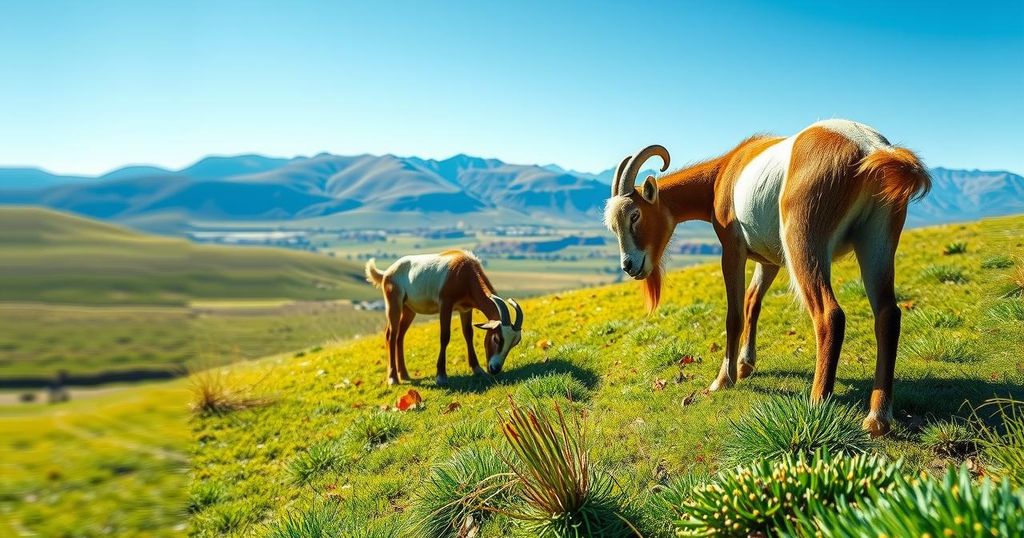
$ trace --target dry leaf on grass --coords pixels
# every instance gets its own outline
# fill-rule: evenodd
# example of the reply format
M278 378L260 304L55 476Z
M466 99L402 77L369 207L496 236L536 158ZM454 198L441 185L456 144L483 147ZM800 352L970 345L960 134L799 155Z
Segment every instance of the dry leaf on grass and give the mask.
M448 404L442 414L448 414L460 409L461 405L459 402L455 401Z
M537 342L535 346L537 348L545 351L549 349L554 345L552 341L548 339L544 339Z
M421 406L423 400L421 395L415 389L409 389L406 394L399 398L396 407L399 411L408 411L406 410L417 408Z
M667 380L663 379L656 379L652 384L652 388L656 391L660 391L664 389L667 385Z
M691 405L695 401L697 393L698 392L694 391L687 396L683 398L681 402L681 406L685 407Z

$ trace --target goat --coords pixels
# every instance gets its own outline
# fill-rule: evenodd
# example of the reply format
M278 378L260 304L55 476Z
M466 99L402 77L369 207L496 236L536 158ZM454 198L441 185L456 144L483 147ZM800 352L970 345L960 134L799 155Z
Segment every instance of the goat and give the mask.
M378 270L372 258L365 266L366 280L383 291L387 321L385 334L389 355L387 378L390 385L410 380L404 357L404 338L407 330L417 314L440 314L440 349L437 361L437 385L447 385L446 360L446 349L450 339L452 311L459 313L468 352L468 363L474 374L484 374L478 362L473 343L472 311L477 308L490 320L474 326L485 331L484 345L489 373L493 375L500 373L510 350L520 342L524 315L518 303L512 299L506 300L495 294L494 288L485 274L479 259L469 252L461 250L449 250L438 254L416 255L402 257L384 271ZM515 321L511 321L509 305L517 312Z
M862 425L876 437L890 430L894 372L901 317L894 290L894 258L910 201L929 192L932 180L916 154L894 145L868 125L837 119L818 122L789 137L753 136L723 155L668 174L659 182L649 175L638 190L635 185L636 176L649 157L661 157L663 173L669 167L669 152L660 145L648 146L619 164L605 211L605 223L618 237L622 270L637 280L645 279L645 294L649 310L656 309L661 294L662 257L676 224L688 220L710 221L723 247L721 262L727 297L725 356L719 373L709 390L725 389L754 371L756 328L763 297L783 265L787 267L793 289L812 315L817 341L816 364L811 396L817 402L833 393L837 365L845 331L845 317L831 286L831 261L851 250L855 252L874 317L877 351L875 376L869 412ZM748 259L755 262L752 280L744 295L745 265Z

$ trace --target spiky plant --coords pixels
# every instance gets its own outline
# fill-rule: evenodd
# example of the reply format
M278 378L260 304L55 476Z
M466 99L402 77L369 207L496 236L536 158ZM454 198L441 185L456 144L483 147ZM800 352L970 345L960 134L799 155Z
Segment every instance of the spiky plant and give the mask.
M787 521L786 533L796 536L820 536L828 538L857 538L887 536L941 537L1024 536L1024 490L1012 488L1008 480L998 484L986 478L976 484L964 465L959 472L950 468L941 481L925 476L912 479L898 477L894 486L886 490L871 490L867 499L844 498L835 503L825 503L814 497L806 510L802 510L796 521Z
M434 468L426 484L418 493L413 502L413 520L418 535L428 537L466 536L473 528L481 526L497 509L502 509L508 501L512 476L505 462L491 447L472 446L457 452L453 458Z
M707 484L694 488L678 510L685 515L676 522L678 536L731 536L740 537L777 535L779 529L797 521L800 514L806 511L809 505L834 506L842 500L854 502L878 491L888 491L897 481L899 463L889 463L877 456L862 454L850 457L833 456L826 452L818 452L813 458L786 456L776 461L760 460L748 465L721 472Z
M346 439L368 451L392 440L405 431L405 426L397 413L385 411L373 411L357 418L349 427L345 435Z
M293 480L300 485L308 483L317 477L327 472L338 468L344 460L345 454L337 440L328 440L315 443L289 463L289 470Z
M788 455L799 455L810 456L820 449L826 449L835 454L854 454L864 452L870 444L869 435L861 428L858 411L852 406L844 405L830 398L820 402L811 402L807 395L771 397L753 406L734 426L732 436L725 441L724 448L726 464L738 465L761 459L775 459Z
M958 241L949 243L945 246L942 252L945 256L962 254L967 252L967 243L963 241Z
M529 533L536 536L561 537L606 536L627 536L637 533L628 520L629 510L621 496L615 493L613 484L609 477L596 471L591 463L586 432L578 415L571 420L567 419L559 406L555 405L554 418L537 406L520 407L512 402L510 412L503 418L502 431L512 451L509 465L515 477L516 492L525 504L521 509L512 509L506 514L522 523Z
M954 421L932 423L925 427L921 435L921 443L936 455L949 458L962 459L977 452L977 445L978 439L976 434L970 426L964 422L953 420Z

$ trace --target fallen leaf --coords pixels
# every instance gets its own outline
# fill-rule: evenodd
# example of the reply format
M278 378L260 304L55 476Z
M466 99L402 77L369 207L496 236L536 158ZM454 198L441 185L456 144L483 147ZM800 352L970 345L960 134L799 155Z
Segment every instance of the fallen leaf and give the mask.
M680 366L683 366L691 364L695 362L695 358L691 355L686 354L688 355L683 355L679 360L678 362Z
M554 345L552 341L547 339L543 339L536 343L536 348L543 350L546 350L550 348Z
M786 334L790 336L798 334L796 330L791 328L792 329L787 330Z
M406 411L410 409L418 407L422 402L422 397L415 389L409 389L406 394L399 398L396 408L401 411Z
M667 385L667 380L663 379L656 379L652 384L652 388L656 391L660 391L664 389Z
M443 414L448 414L457 410L461 409L461 405L458 401L454 401L450 403L442 413Z
M899 303L900 307L906 310L913 310L915 307L915 301L911 300L910 300Z
M716 342L712 342L709 346L709 352L714 353L715 353L721 350L721 345Z

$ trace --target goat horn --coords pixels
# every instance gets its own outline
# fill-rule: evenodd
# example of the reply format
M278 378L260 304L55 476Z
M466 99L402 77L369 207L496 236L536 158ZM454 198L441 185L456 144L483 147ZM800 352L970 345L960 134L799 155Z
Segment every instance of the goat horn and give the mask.
M503 299L499 296L495 295L490 295L490 299L495 305L499 313L500 323L507 326L511 324L509 310Z
M622 173L626 167L632 156L628 154L621 162L616 169L614 175L612 179L611 194L613 197L619 193L619 188L621 181Z
M521 331L523 323L524 318L524 314L522 309L518 303L513 299L509 299L508 302L516 311L516 319L513 325L513 329L517 331Z
M635 188L636 177L642 167L648 159L654 156L660 157L664 164L661 169L662 173L668 169L670 162L670 157L667 149L660 145L655 144L646 147L635 154L630 160L623 174L619 187L618 194L628 196Z

